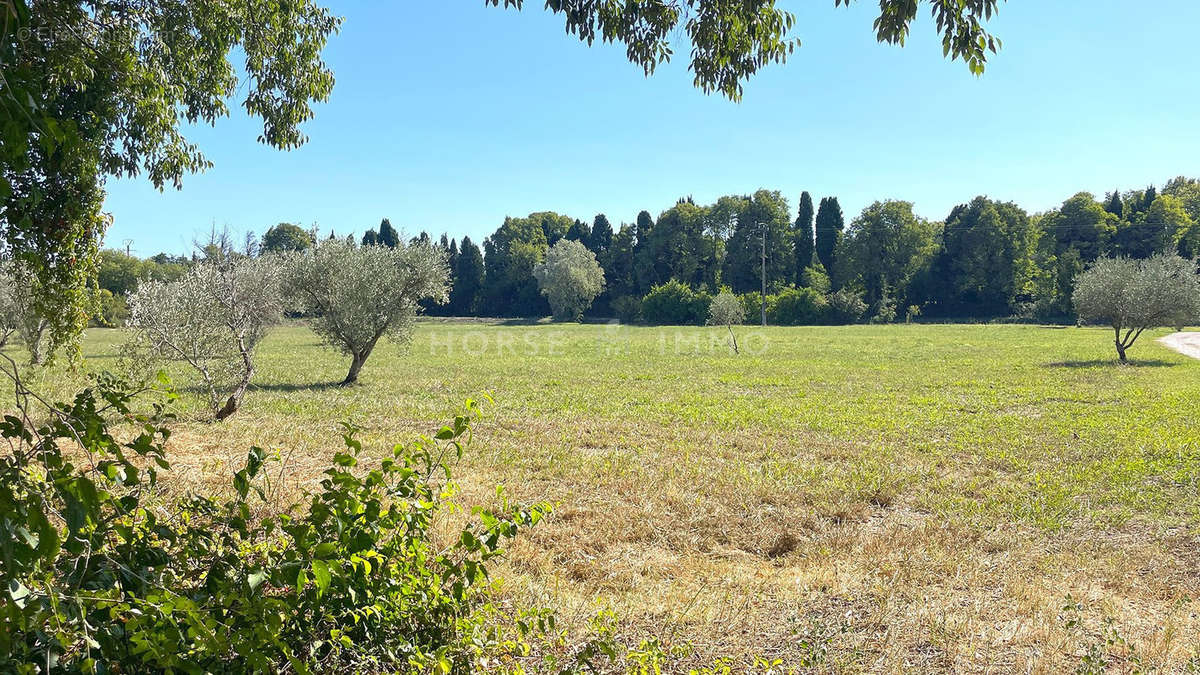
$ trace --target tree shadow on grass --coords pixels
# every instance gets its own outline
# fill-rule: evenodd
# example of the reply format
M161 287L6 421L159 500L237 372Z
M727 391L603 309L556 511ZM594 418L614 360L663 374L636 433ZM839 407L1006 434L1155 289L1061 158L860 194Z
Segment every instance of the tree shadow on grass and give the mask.
M1114 366L1123 367L1177 367L1180 363L1156 359L1148 359L1144 360L1132 359L1127 362L1123 363L1116 359L1094 359L1085 361L1079 360L1048 363L1042 365L1049 368L1077 368L1110 367Z
M291 393L307 391L322 391L344 389L352 388L344 386L341 381L336 381L332 382L308 383L283 383L251 384L250 389L253 390L286 393Z

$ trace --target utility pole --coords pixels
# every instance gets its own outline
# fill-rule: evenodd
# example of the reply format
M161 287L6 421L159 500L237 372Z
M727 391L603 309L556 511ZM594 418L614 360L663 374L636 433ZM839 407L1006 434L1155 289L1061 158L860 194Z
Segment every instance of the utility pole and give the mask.
M766 249L765 245L767 224L763 222L761 237L762 250L761 283L761 323L764 328L767 325L766 314Z

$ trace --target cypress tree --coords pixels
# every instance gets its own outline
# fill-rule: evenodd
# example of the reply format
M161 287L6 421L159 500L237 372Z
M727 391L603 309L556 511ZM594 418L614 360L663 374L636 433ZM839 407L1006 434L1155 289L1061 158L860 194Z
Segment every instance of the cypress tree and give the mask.
M378 244L392 248L398 246L400 242L398 233L393 227L388 218L383 218L379 227L378 240Z
M464 236L453 269L454 282L450 294L450 302L453 313L461 315L472 315L477 311L479 298L485 279L485 270L483 257L479 247L474 244L468 236Z
M599 256L608 250L612 246L613 230L611 224L605 215L601 213L595 216L589 240L585 242L589 249L595 254Z
M590 230L588 226L579 219L575 219L567 231L565 239L576 241L587 245L590 238Z
M1157 198L1157 191L1155 186L1151 184L1144 193L1141 208L1140 210L1147 213Z
M835 253L844 225L843 213L836 197L828 197L821 200L816 216L815 225L815 248L818 259L825 268L826 272L832 277Z
M378 235L374 229L371 229L364 233L362 240L362 245L367 246L378 245Z
M1107 212L1121 218L1123 217L1124 207L1119 190L1114 189L1111 195L1111 197L1106 207Z
M804 270L812 264L815 246L813 226L814 210L813 203L809 192L803 191L799 203L798 215L794 229L795 282L798 286L803 285Z

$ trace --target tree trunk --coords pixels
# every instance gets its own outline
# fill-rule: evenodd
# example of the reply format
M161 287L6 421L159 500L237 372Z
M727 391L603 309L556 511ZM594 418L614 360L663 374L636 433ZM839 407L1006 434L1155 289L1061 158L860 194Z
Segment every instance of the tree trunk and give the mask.
M341 386L348 386L357 382L358 376L361 369L366 360L366 355L357 352L352 355L352 361L347 375L341 383Z
M249 348L246 344L244 337L239 335L238 342L240 354L243 364L243 372L242 377L222 408L216 411L215 417L216 421L221 421L236 413L254 374L255 370Z
M736 338L731 325L727 324L727 327L730 333L732 342L733 349L735 352L735 354L740 354Z
M360 370L372 352L374 347L387 329L386 325L364 346L360 349L352 351L352 361L348 374L341 384L341 386L348 386L356 383Z
M1116 349L1121 362L1127 362L1126 348L1119 340L1115 342Z

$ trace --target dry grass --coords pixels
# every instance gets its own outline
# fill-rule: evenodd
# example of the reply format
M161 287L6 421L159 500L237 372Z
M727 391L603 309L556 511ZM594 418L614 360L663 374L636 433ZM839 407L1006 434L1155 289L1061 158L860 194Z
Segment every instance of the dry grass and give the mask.
M1118 671L1137 665L1174 672L1200 663L1200 429L1200 365L1144 337L1130 366L1116 366L1103 331L1005 326L914 326L742 329L743 355L733 356L717 329L422 323L410 351L381 346L352 390L332 387L348 365L301 327L280 328L262 348L258 381L241 414L221 425L186 420L171 442L179 487L219 489L251 443L279 449L284 460L275 495L282 501L311 484L338 443L338 421L353 419L379 448L437 428L465 398L487 390L497 399L457 473L466 503L487 503L497 482L520 500L549 499L560 504L555 516L514 547L502 573L511 599L553 605L575 626L605 605L621 614L626 636L695 644L697 663L719 656L767 655L813 670L866 671L1056 672L1075 668L1092 646ZM86 340L87 369L114 368L118 331L93 331ZM40 374L42 388L67 393L80 377L54 371ZM1067 595L1079 600L1082 628L1068 628ZM184 396L184 418L201 415L199 399Z

